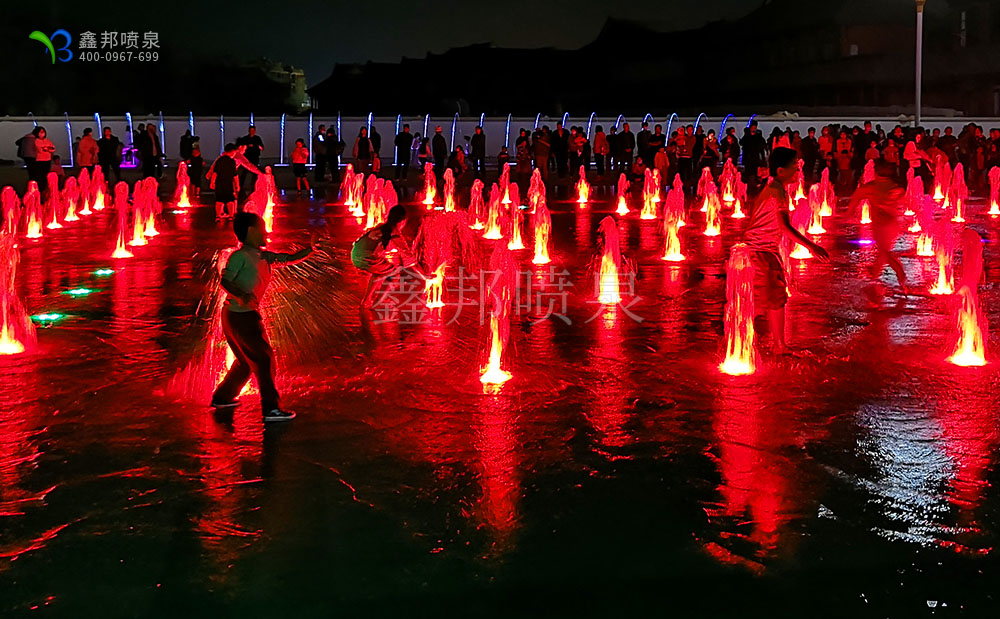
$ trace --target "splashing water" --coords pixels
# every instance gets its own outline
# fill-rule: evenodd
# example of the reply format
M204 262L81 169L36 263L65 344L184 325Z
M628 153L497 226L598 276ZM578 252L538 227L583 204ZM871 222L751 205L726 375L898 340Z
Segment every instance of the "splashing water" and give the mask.
M354 184L354 177L353 164L348 163L345 168L340 188L340 196L344 201L344 205L349 208L355 206L355 199L353 194Z
M656 219L656 205L659 201L659 187L657 182L651 169L647 168L644 173L643 194L643 203L640 214L640 219L649 220Z
M115 187L115 199L114 204L117 215L117 237L116 248L112 254L112 258L121 259L132 258L133 254L126 248L126 239L128 232L129 211L128 186L124 181L120 181Z
M722 196L722 202L726 205L733 204L737 198L737 190L736 183L739 177L737 169L730 158L727 158L719 179L720 189Z
M546 191L544 183L542 180L540 170L536 168L532 171L528 194L528 201L531 213L533 214L539 201L545 201L546 197Z
M146 195L141 181L135 185L133 194L132 215L132 239L128 242L131 247L147 245L147 241L144 234L145 228L145 213L148 207L146 200ZM117 200L117 193L120 187L116 185L116 208L118 207Z
M582 164L579 169L579 179L576 184L577 196L577 202L582 209L589 202L591 190L591 187L586 179L586 172L585 168Z
M916 213L922 211L925 196L924 191L924 187L922 178L915 175L908 180L906 192L904 199L905 209L904 216L912 216Z
M444 195L445 203L444 208L445 212L452 212L456 210L455 191L455 180L453 171L449 168L445 172L443 176L444 180Z
M503 356L508 343L510 332L509 316L513 297L517 266L514 257L503 244L497 244L491 256L489 267L492 277L487 284L487 298L490 304L488 356L486 364L481 371L480 380L487 392L495 392L496 386L503 384L512 378L512 373L503 369Z
M958 292L960 303L957 313L956 319L958 334L958 339L954 352L947 360L951 363L962 367L981 366L986 364L985 354L986 350L984 331L984 321L980 312L978 296L974 288L968 285L963 285Z
M103 175L102 169L99 166L95 168L91 181L91 191L93 196L92 203L93 210L100 211L108 206L107 202L108 198L106 191L107 187L107 183Z
M988 177L990 188L990 207L988 214L995 217L1000 215L1000 167L993 166L989 172Z
M713 176L710 168L704 166L697 184L696 198L704 198L708 193L717 191ZM703 208L701 212L705 212Z
M15 290L15 280L19 257L14 234L2 234L0 238L0 355L13 355L22 353L31 345L35 344L35 329L22 303Z
M80 211L78 215L87 216L92 214L91 205L91 180L89 172L86 168L82 168L78 176L79 196Z
M954 293L954 281L952 260L954 247L954 239L951 227L946 220L941 220L935 228L934 241L934 250L938 265L938 277L934 285L930 288L929 293L936 295L949 295Z
M469 209L468 210L470 219L474 222L469 226L474 230L482 230L486 227L483 221L485 214L485 206L483 194L484 190L484 186L481 180L477 178L473 182L470 197Z
M754 269L751 250L744 244L740 243L733 246L726 268L727 272L725 322L726 356L719 368L723 373L731 375L750 375L756 371L756 362L754 346L755 336L753 321L755 313L754 302Z
M664 231L664 251L661 259L670 262L678 262L686 259L682 252L678 231L678 222L676 212L665 210L663 219Z
M673 218L676 220L678 228L685 226L685 198L683 188L683 182L679 174L677 174L669 191L666 198L665 209L665 215Z
M823 209L826 202L821 184L819 185L814 185L810 188L809 195L809 204L811 216L810 223L807 230L808 234L817 235L825 233L826 231L823 225Z
M478 268L479 258L479 248L473 231L468 227L466 213L459 211L450 213L436 212L424 216L414 243L414 250L420 262L426 267L424 272L430 272L445 263L463 268L468 271L474 271Z
M491 187L489 202L488 215L486 228L482 238L493 240L503 239L501 227L501 218L500 189L495 182Z
M863 171L861 182L862 184L866 184L875 181L875 160L870 158L865 164Z
M624 216L629 214L629 210L626 197L628 192L629 185L624 173L622 173L619 178L617 185L617 206L616 213L620 215Z
M792 190L788 191L789 195L794 197L790 198L793 208L790 210L794 210L794 204L798 201L806 199L805 187L804 160L800 158L797 163L797 171L795 180L792 185Z
M365 229L370 229L385 221L388 208L386 202L386 183L381 179L376 179L376 182L371 185L370 189L366 195L367 203L367 208ZM391 191L391 183L389 187Z
M978 286L982 277L983 261L982 239L975 230L965 229L962 236L962 277L961 286L958 292L959 303L956 313L957 339L954 352L947 361L960 366L981 366L986 364L986 338L987 324L985 314L981 312L978 295Z
M176 176L176 183L175 200L177 208L189 208L191 205L188 193L190 186L190 179L188 174L186 161L179 161Z
M61 208L61 197L59 189L58 175L54 172L50 172L47 176L48 188L48 198L46 202L46 209L49 214L48 218L49 222L45 227L49 229L60 229L63 227L59 220Z
M809 208L811 209L800 208L790 214L790 223L799 232L804 235L808 233L808 229L812 221L820 210L817 208ZM809 259L813 257L810 251L804 246L795 242L795 246L788 257L800 260ZM818 208L818 203L810 200L810 206L816 205ZM809 193L814 193L811 188Z
M17 237L18 229L21 213L21 202L12 186L5 186L0 193L0 209L2 209L3 218L2 234L15 238Z
M713 183L710 193L705 194L706 222L704 235L710 237L719 236L721 233L721 206L718 195L714 190L714 185Z
M747 185L738 178L736 180L736 193L734 203L734 210L732 214L732 218L737 219L745 218L745 214L742 209L742 205L747 199ZM790 211L794 211L794 209L790 206Z
M513 250L520 250L525 249L522 237L522 224L523 216L519 206L520 198L517 184L512 184L509 188L509 196L512 201L509 216L507 220L510 226L508 249Z
M42 238L42 215L41 198L36 181L29 181L27 190L23 199L23 203L26 220L26 224L25 237L31 239Z
M601 304L608 305L616 305L621 303L619 272L621 265L621 256L619 240L619 233L614 219L606 216L599 225L598 234L598 242L601 249L598 286L598 299Z
M443 262L434 270L432 276L428 277L425 282L425 299L426 307L430 309L444 308L444 303L442 299L444 278L447 265L447 262Z
M424 167L424 174L423 183L424 185L422 203L428 207L432 207L435 203L437 190L436 187L436 180L433 163L427 162Z
M965 180L963 165L959 162L955 167L950 189L948 195L950 204L954 210L952 221L958 223L965 222L964 215L964 205L969 196L969 192Z
M499 178L499 186L502 197L501 204L508 205L512 203L510 195L510 163L505 163Z
M916 247L917 247L917 256L927 257L934 256L933 240L929 232L923 231L917 239Z
M551 217L543 194L537 202L532 216L532 220L534 231L534 238L535 252L532 262L538 265L550 263L549 248L549 240L551 229Z
M156 216L162 212L162 205L158 197L158 181L154 178L150 177L139 182L138 184L143 191L145 208L144 213L144 228L143 233L145 237L157 237L159 233L156 228Z
M62 198L64 202L64 222L74 222L80 220L76 210L80 194L77 178L71 176L66 181L62 194Z
M833 185L829 179L829 168L824 168L821 174L820 187L819 192L821 200L821 217L828 217L833 215L833 205L836 201L836 195Z
M936 160L934 179L935 181L933 193L933 201L940 203L945 199L950 191L950 187L952 176L952 171L947 157L940 157Z
M860 224L871 224L872 222L870 212L870 204L868 200L864 199L861 203L861 207Z

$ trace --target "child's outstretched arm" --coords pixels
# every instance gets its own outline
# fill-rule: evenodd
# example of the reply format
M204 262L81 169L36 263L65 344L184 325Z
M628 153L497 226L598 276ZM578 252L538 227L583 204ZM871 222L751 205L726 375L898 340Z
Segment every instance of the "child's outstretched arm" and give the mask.
M304 260L312 254L315 250L320 248L321 244L317 233L314 232L310 240L310 245L295 252L291 253L263 252L265 258L269 263L286 265L291 264L295 264Z
M822 261L825 262L829 260L829 252L808 238L791 225L788 212L783 211L779 213L779 224L783 233L808 249L815 256Z

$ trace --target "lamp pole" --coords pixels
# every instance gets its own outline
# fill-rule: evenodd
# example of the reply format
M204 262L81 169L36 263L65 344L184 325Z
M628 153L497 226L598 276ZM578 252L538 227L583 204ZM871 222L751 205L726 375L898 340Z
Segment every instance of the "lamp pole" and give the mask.
M922 93L922 55L924 6L927 0L915 0L916 4L916 59L915 82L915 126L919 127L921 123Z

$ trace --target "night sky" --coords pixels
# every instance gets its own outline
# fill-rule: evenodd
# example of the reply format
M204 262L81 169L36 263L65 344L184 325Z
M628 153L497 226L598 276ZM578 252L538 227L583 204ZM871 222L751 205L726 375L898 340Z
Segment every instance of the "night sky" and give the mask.
M503 2L444 2L429 0L384 0L372 2L303 0L285 3L255 0L221 3L168 1L151 4L146 11L136 2L70 2L64 1L9 8L18 15L6 20L5 35L22 39L28 34L19 32L28 24L47 33L62 26L75 34L81 24L92 31L126 29L158 31L164 47L198 56L228 54L239 61L264 56L306 69L308 83L315 84L328 76L335 62L398 61L402 56L416 57L474 43L491 42L499 46L577 48L593 40L608 17L644 21L663 31L698 27L711 20L738 17L760 5L764 0L633 0L611 3L606 0L511 0Z

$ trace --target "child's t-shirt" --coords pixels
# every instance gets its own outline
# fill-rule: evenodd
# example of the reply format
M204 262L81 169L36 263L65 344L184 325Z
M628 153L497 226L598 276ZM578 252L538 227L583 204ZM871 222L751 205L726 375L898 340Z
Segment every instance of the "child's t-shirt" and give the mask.
M782 212L787 212L788 199L781 200L779 196L781 192L772 184L762 192L749 214L748 220L743 235L743 241L749 248L758 251L778 252L778 245L782 234L779 220Z
M229 294L226 305L231 312L248 312L257 310L270 281L272 264L288 262L289 255L248 247L244 245L230 255L222 274L222 279L232 283L240 290L253 293L256 300L249 305L242 302L242 300Z

